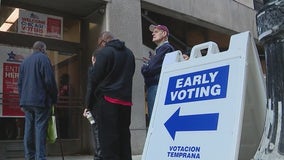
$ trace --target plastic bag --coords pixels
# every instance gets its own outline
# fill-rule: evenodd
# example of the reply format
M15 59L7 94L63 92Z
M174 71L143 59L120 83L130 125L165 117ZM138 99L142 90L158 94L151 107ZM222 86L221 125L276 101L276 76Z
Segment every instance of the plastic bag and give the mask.
M54 106L52 106L51 111L51 115L49 119L47 131L47 143L55 143L57 138L57 133L56 122L56 118L54 114Z

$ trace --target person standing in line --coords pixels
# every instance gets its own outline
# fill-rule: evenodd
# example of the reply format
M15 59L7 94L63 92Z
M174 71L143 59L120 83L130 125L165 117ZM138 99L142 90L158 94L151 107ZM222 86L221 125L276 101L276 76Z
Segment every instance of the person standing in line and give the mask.
M95 120L96 121L92 124L91 125L92 138L93 142L94 156L94 160L98 160L102 159L101 147L100 146L99 140L98 127L98 123L97 125L95 114L97 109L94 105L95 101L95 97L96 93L94 92L90 92L92 93L86 93L86 95L92 95L89 97L93 97L93 99L92 103L88 104L92 107L89 108L92 110L86 109L84 111L83 116L86 117L87 117L87 112L90 112L94 118ZM91 76L96 73L94 73L94 65L96 61L96 54L98 50L97 50L93 52L91 59L92 63L88 70L88 75L87 87L88 89L91 84L89 83L92 83ZM86 98L86 103L87 105L88 101ZM90 91L92 90L88 90L86 91Z
M101 33L98 40L98 44L101 48L96 55L96 62L91 77L91 82L87 89L86 102L86 109L83 111L92 110L91 107L95 106L97 110L94 114L98 123L99 135L99 140L103 157L101 160L132 160L130 134L131 113L132 99L132 86L135 69L135 58L131 50L126 47L124 42L118 39L115 39L113 35L109 32L106 31ZM95 105L92 105L93 101L91 93L96 92Z
M192 50L189 50L183 53L182 54L184 60L189 60L190 56L191 51L190 53L190 51Z
M25 121L24 142L25 160L46 160L46 141L48 122L50 116L51 110L51 106L57 103L57 97L58 91L55 79L54 73L51 62L46 54L46 44L40 41L36 41L33 46L33 54L27 58L21 63L19 72L18 87L19 94L20 100L20 106L22 110L25 114Z
M164 25L151 25L150 24L149 29L152 33L152 40L157 46L155 50L155 54L150 53L149 57L148 58L144 57L143 58L144 63L141 69L141 72L144 78L145 85L146 89L146 95L148 110L148 116L149 120L150 120L152 113L156 95L161 70L163 61L166 54L175 51L174 47L168 42L169 31L167 27Z

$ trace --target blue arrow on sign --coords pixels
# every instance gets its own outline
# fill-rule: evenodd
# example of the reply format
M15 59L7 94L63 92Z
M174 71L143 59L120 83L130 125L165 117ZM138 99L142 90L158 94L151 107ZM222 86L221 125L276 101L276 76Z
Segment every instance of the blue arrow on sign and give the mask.
M175 139L175 135L177 131L204 131L217 130L218 123L219 113L204 114L192 115L179 116L180 108L178 108L178 109L164 124L169 133L173 140Z

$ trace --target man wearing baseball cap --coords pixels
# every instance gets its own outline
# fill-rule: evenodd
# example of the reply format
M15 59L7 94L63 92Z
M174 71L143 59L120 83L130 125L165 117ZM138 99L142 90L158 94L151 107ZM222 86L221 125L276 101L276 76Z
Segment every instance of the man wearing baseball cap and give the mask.
M152 40L157 46L155 49L155 54L150 53L149 57L143 57L144 64L141 69L141 72L144 78L145 85L146 91L146 95L148 110L148 114L149 120L151 117L155 99L161 70L163 61L166 54L175 51L174 47L168 42L169 31L167 27L164 25L153 25L153 24L149 26L149 29L152 33Z

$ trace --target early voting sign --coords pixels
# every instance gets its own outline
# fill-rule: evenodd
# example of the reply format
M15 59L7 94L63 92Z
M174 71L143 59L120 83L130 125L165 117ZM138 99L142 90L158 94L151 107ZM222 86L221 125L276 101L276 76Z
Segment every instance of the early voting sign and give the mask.
M179 61L179 58L173 58L181 55L178 51L167 54L164 61L155 102L154 107L145 145L143 151L142 160L229 160L248 159L252 158L258 146L262 133L265 117L265 108L266 98L264 81L256 48L249 32L245 32L231 37L230 44L228 51L223 52L219 52L218 46L213 42L208 42L193 47L190 60L186 61ZM206 48L207 54L203 57L200 52ZM243 121L248 121L247 125L243 125ZM248 142L246 138L250 138Z

